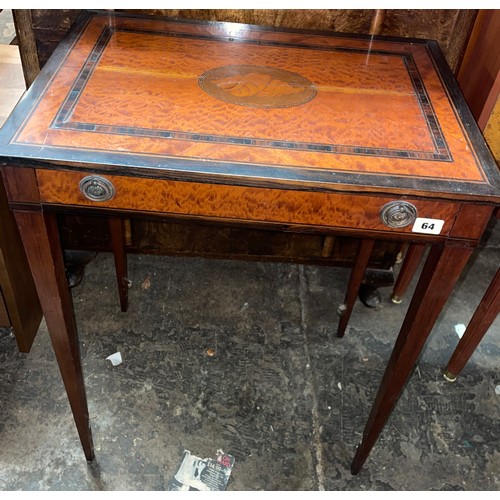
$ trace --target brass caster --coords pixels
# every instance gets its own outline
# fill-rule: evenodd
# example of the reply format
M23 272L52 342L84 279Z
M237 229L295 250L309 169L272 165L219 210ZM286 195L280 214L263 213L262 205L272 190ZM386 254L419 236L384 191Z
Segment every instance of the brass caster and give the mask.
M455 382L457 377L451 373L447 370L445 370L443 374L444 378L449 382Z
M402 302L402 298L394 294L392 294L391 297L391 301L395 304L400 304Z

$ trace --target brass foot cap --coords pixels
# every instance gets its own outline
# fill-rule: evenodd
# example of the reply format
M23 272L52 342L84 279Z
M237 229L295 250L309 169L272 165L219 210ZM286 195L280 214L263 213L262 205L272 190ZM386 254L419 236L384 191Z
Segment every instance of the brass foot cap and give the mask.
M449 382L453 382L457 380L455 379L458 378L447 370L445 370L443 374L444 378Z
M394 294L392 294L391 297L391 301L395 304L400 304L402 302L402 298Z

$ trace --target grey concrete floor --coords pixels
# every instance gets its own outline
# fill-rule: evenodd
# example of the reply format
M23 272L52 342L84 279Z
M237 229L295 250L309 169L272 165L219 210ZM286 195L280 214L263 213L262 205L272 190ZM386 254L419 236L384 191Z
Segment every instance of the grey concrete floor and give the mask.
M499 263L500 231L495 227L488 242L477 252L446 307L393 415L360 474L353 477L348 470L409 300L397 306L389 302L390 288L381 289L384 304L376 311L357 303L345 339L335 338L336 310L343 297L348 269L295 265L130 255L130 312L120 313L111 254L100 254L87 267L84 280L73 292L96 454L95 462L88 464L84 458L44 323L29 355L18 354L13 336L7 331L0 332L0 490L164 490L176 471L185 448L200 457L214 457L219 448L237 457L227 490L498 490L500 486L500 396L494 390L500 383L500 324L498 318L457 381L451 385L442 378L442 370L458 341L454 325L468 322ZM119 350L124 362L115 368L105 358Z

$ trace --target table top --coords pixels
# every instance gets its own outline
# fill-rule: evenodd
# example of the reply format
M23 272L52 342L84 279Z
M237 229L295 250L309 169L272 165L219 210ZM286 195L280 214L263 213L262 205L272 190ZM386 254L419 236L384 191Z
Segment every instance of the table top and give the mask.
M338 190L412 194L430 197L498 202L500 198L500 176L436 42L421 40L358 36L295 30L284 31L241 24L181 21L84 11L0 132L0 155L6 160L23 158L23 165L47 168L86 168L120 174L209 182L319 190Z

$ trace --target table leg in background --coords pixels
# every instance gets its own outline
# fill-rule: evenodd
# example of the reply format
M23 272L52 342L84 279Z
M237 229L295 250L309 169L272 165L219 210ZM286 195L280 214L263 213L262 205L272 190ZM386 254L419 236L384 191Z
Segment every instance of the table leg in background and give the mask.
M496 318L500 311L500 268L499 268L483 297L467 327L466 331L457 346L448 363L444 376L449 381L454 381L464 367L493 322Z
M350 277L344 302L339 309L340 319L337 332L337 337L343 337L358 295L361 284L364 277L373 248L375 240L361 239L358 248L357 253Z
M425 251L426 245L424 244L411 243L409 246L392 292L391 299L393 303L398 304L402 302L402 299L421 261Z
M124 226L124 221L120 218L110 217L108 221L111 237L112 246L114 258L116 276L120 301L121 311L125 313L128 309L128 289L127 266L126 244Z
M433 246L430 250L404 321L397 339L364 431L362 441L357 450L351 466L351 472L356 475L361 469L398 400L414 368L423 347L437 319L464 267L473 251L471 247Z

